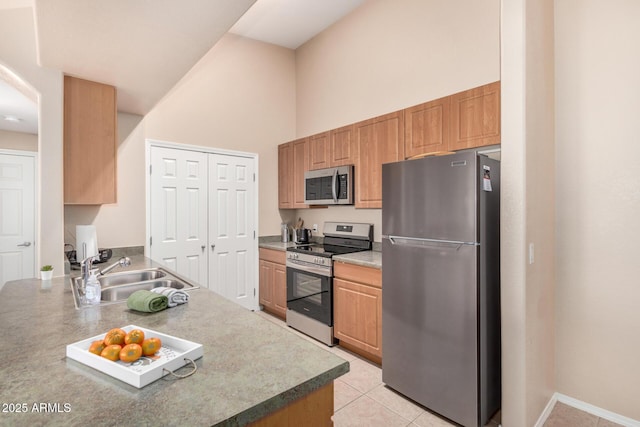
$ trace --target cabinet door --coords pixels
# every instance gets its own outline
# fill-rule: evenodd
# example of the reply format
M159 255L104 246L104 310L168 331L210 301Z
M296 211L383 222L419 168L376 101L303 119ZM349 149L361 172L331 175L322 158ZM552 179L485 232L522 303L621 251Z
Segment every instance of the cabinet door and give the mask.
M449 131L450 99L446 97L419 105L406 109L404 114L405 126L405 157L409 158L431 153L447 151L449 147Z
M286 277L286 266L279 264L273 264L273 297L274 309L276 313L280 314L282 318L286 317L287 304Z
M404 115L402 111L399 111L355 124L356 138L356 153L355 208L382 208L382 164L404 160L404 126L403 119Z
M112 203L116 203L116 162L117 158L116 139L117 124L116 101L116 87L66 76L64 80L64 204L94 205Z
M349 165L353 165L355 162L355 129L354 125L350 125L336 129L330 131L330 167Z
M500 81L455 94L451 96L451 118L449 150L457 150L489 145L500 144Z
M268 261L260 260L259 263L259 303L267 309L273 309L274 305L273 300L273 278L274 264Z
M309 147L309 170L314 170L330 167L330 132L323 132L323 133L309 137L308 139Z
M278 205L279 209L286 209L293 208L293 147L291 143L278 145Z
M304 202L304 173L309 170L309 148L308 139L303 139L292 142L293 158L293 172L292 176L293 184L293 207L297 209L309 207Z
M382 310L381 289L341 279L335 277L334 282L334 337L378 357L382 357Z

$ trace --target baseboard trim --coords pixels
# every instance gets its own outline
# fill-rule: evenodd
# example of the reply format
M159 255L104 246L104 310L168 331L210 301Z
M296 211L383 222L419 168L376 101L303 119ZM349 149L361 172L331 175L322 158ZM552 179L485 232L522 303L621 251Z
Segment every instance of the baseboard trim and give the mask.
M626 427L640 427L640 421L629 418L579 400L557 392L553 394L553 395L538 419L534 427L543 427L545 423L552 411L556 403L559 402L599 417Z
M535 422L534 427L543 427L545 423L552 411L557 401L558 401L557 396L558 393L554 393L542 412L536 423Z

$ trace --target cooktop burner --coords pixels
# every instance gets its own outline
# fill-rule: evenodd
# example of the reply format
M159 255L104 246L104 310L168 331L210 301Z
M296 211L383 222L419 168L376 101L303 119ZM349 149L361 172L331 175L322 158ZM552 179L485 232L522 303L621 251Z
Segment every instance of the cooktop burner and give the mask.
M326 244L315 243L310 244L299 245L287 248L287 251L301 253L306 253L318 256L330 258L334 255L339 255L367 250L370 248L362 248L332 245Z

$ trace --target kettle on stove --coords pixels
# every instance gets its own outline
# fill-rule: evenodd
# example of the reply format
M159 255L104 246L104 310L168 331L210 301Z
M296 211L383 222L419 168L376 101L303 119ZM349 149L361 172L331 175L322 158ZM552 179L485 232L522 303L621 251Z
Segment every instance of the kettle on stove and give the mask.
M303 244L305 244L310 243L312 236L312 230L308 229L300 228L302 229L296 229L296 243Z

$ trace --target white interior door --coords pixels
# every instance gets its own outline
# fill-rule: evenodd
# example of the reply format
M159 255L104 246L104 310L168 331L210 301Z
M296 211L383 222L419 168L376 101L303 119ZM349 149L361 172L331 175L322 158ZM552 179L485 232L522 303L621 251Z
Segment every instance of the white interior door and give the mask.
M0 288L8 281L35 277L35 157L32 153L24 155L0 153Z
M208 174L207 153L159 147L151 147L150 154L151 170L150 187L150 258L162 264L202 286L207 287L208 253L207 248L207 186Z
M209 235L210 251L209 288L246 308L253 310L257 309L257 272L256 203L255 158L227 155L209 154Z

